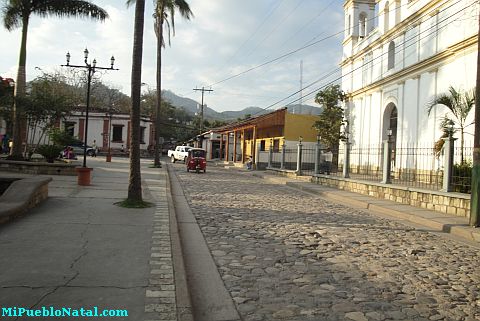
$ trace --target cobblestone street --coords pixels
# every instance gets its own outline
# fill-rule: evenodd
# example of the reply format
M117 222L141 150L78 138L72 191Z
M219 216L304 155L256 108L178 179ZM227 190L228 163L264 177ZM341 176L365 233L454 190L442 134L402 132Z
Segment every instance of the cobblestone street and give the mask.
M205 174L187 173L183 165L173 165L192 210L200 226L223 280L243 319L248 321L275 320L451 320L480 320L480 255L477 248L419 229L415 229L390 220L377 217L359 210L328 202L310 194L303 193L285 186L268 183L247 173L210 166Z

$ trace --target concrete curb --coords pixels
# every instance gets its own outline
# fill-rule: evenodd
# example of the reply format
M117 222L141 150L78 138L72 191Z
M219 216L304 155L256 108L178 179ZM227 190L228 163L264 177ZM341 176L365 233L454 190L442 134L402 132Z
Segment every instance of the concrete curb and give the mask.
M392 201L379 199L373 197L336 189L316 184L304 182L299 182L293 179L284 178L276 176L272 176L254 172L254 176L276 183L284 184L290 187L312 193L331 201L344 204L356 208L366 209L378 214L385 215L425 226L433 230L443 232L463 238L469 241L480 242L480 228L473 228L469 226L467 218L448 215L442 213L414 207L409 205L401 204Z
M194 319L197 321L241 321L240 317L230 294L226 289L210 251L196 220L189 206L178 180L174 178L175 173L172 173L170 165L166 165L169 172L171 187L171 192L175 207L175 212L177 216L178 228L187 275L187 280L190 291L190 297L193 309Z
M172 247L172 251L176 294L177 314L177 321L194 321L189 289L188 291L187 276L184 263L183 254L178 227L177 217L172 196L170 178L170 174L168 170L166 170L167 178L167 197L170 220L170 228Z

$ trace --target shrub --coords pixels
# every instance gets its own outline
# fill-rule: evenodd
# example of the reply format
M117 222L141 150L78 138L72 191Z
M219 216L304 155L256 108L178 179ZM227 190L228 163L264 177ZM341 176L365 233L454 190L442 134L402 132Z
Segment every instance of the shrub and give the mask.
M42 145L38 147L37 152L45 158L46 158L47 162L52 163L53 163L54 159L58 158L60 153L63 149L63 147L56 145Z
M472 170L473 166L471 161L465 161L459 164L454 164L452 172L452 186L454 192L467 193L471 193L471 188Z
M70 134L63 130L56 128L52 128L49 132L49 137L53 144L59 146L66 146L70 145L81 144L80 140L70 135Z

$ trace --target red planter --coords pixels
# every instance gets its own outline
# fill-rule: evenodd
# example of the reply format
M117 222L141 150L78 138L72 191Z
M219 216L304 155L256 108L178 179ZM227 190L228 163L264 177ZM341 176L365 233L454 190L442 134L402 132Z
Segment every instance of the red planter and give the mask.
M112 157L111 154L107 154L106 157L106 162L111 162Z
M77 173L78 185L85 186L89 186L91 182L91 171L93 170L92 168L84 167L77 167L75 169Z

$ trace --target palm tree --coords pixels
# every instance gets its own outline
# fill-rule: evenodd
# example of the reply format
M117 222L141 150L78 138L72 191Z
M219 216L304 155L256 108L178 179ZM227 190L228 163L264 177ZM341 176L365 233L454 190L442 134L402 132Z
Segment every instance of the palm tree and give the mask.
M461 164L464 164L464 140L465 128L472 124L466 124L466 120L475 103L475 90L465 91L457 90L452 86L450 86L447 93L442 94L436 98L428 105L427 110L429 116L434 107L438 104L446 106L454 117L452 117L447 114L443 116L440 126L444 133L452 133L458 130L460 131L461 157ZM453 125L453 129L449 127Z
M143 43L145 0L128 0L126 5L130 5L135 2L134 42L133 43L132 65L131 86L131 97L132 105L130 117L131 117L131 128L130 161L130 170L127 202L138 204L142 203L142 189L141 182L140 159L140 121L141 81L142 65Z
M157 39L157 73L156 77L157 87L156 113L155 124L155 139L154 162L154 167L160 167L160 147L159 145L161 117L161 94L162 90L161 83L161 66L162 58L161 51L165 46L165 38L163 32L165 25L167 33L169 46L170 45L171 35L171 30L173 35L175 35L175 29L174 18L176 10L186 19L189 20L193 15L188 3L184 0L156 0L156 6L154 15L155 21L154 27Z
M30 16L34 14L44 17L52 16L63 17L67 16L76 17L88 17L102 21L104 21L108 16L107 12L101 8L88 1L80 0L65 0L61 1L51 0L7 0L3 10L3 20L5 28L10 31L21 26L22 30L20 51L17 78L15 89L15 101L13 109L13 146L12 157L21 158L21 137L22 117L21 108L19 101L25 96L26 86L26 60L27 38L28 28Z

